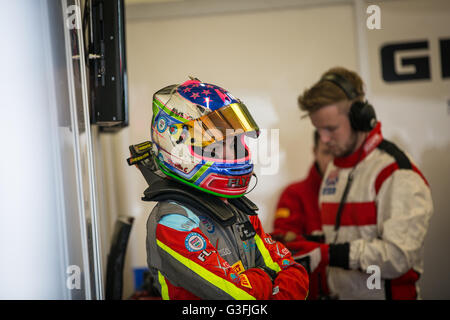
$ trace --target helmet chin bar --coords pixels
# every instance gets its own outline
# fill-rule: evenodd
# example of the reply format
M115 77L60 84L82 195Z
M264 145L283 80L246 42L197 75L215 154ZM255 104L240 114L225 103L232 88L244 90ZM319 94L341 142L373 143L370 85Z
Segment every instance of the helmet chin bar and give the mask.
M243 195L247 190L250 180L252 176L252 173L246 175L238 176L225 176L213 173L206 177L199 187L206 188L214 192L223 194L224 196Z
M227 198L236 198L244 196L249 184L253 171L245 176L236 176L230 175L226 176L213 173L209 175L200 185L197 185L184 179L169 171L159 159L155 157L155 160L158 165L161 172L170 177L185 184L205 192L212 194L216 196ZM240 177L246 177L244 179ZM213 188L212 190L211 183Z

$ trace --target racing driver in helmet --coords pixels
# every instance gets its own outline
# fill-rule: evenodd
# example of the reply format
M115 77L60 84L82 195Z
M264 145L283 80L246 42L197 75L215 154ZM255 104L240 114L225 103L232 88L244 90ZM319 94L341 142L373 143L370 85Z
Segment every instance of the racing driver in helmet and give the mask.
M245 196L253 171L250 152L246 143L247 137L258 138L259 128L245 105L223 88L193 78L181 84L168 86L156 92L153 97L153 115L151 125L152 141L130 146L131 157L127 163L138 166L149 186L144 192L143 200L157 202L148 219L147 226L147 261L155 286L164 299L228 299L259 300L306 299L308 292L309 277L303 266L293 260L289 251L280 243L273 240L263 229L257 214L258 207Z

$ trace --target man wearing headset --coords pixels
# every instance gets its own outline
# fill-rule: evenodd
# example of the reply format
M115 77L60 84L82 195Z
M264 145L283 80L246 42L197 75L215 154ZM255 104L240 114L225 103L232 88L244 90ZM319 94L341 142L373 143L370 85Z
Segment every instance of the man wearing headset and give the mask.
M309 259L313 269L320 265L326 265L328 284L331 294L340 299L417 299L419 295L417 281L423 271L423 254L424 240L433 210L430 188L426 180L409 156L394 144L383 138L380 122L376 118L374 109L364 98L363 81L355 72L337 66L325 72L319 81L300 95L298 101L300 108L308 113L312 123L319 133L321 141L326 144L335 158L327 168L321 186L319 198L322 225L326 244L302 244L310 249Z

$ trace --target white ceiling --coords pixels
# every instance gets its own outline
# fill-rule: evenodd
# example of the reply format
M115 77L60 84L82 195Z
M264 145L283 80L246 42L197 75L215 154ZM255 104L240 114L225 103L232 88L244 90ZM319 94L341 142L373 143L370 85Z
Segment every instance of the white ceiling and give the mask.
M326 6L342 4L352 4L354 0L124 0L127 6L126 13L128 21L135 20L154 20L170 18L229 13L239 13L253 11L285 9L294 8L305 7Z
M128 5L141 4L158 3L171 2L175 2L186 1L184 0L125 0L125 4Z

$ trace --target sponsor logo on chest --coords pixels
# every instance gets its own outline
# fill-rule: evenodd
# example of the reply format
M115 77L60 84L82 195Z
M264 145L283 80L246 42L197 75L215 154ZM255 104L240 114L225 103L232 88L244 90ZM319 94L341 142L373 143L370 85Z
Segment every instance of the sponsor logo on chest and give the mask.
M336 186L338 182L339 178L339 170L337 169L335 169L327 176L325 181L323 190L322 191L322 195L330 195L335 194L336 190Z

